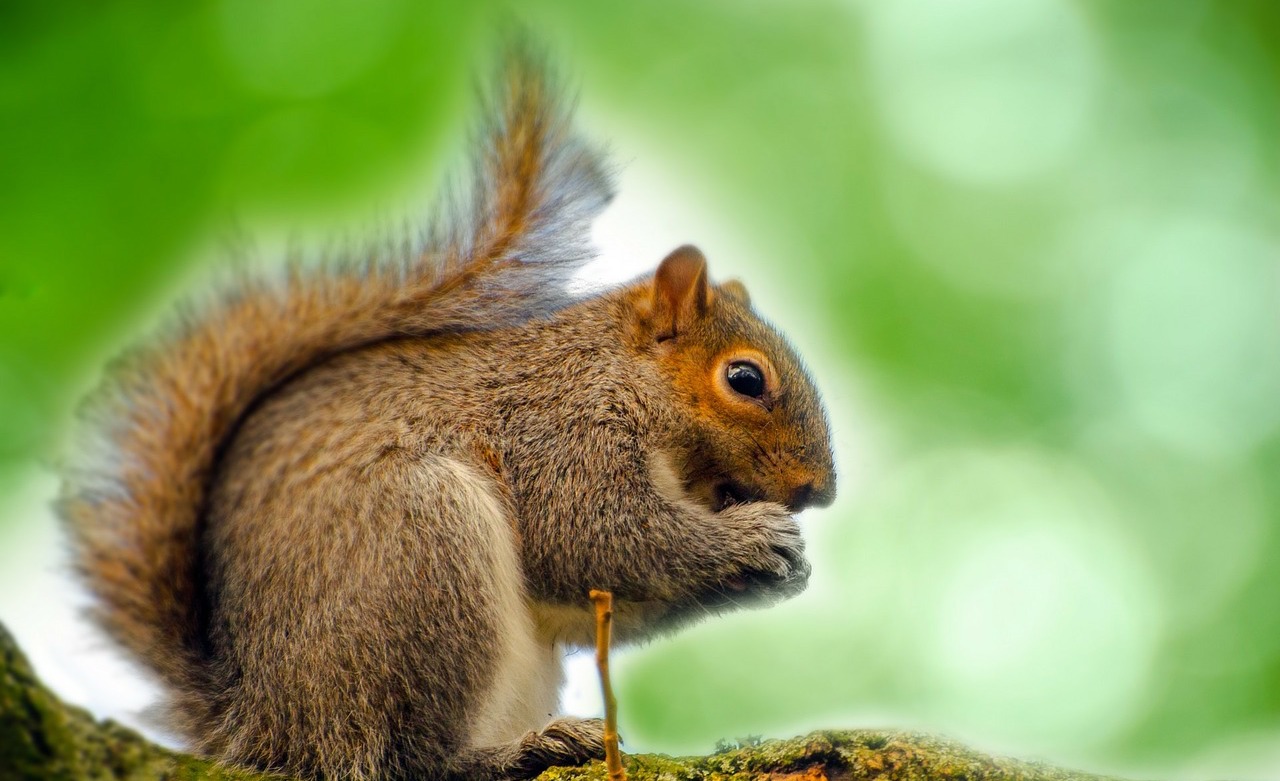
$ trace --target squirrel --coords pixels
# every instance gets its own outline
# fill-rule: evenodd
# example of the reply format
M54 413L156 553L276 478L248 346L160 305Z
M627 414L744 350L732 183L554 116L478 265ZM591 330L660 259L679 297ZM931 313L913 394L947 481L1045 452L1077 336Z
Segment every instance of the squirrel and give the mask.
M401 258L319 268L291 268L282 280L239 278L234 288L160 339L124 355L90 403L89 457L67 471L58 505L79 574L95 597L94 617L113 639L147 666L166 690L165 719L193 751L220 760L309 779L528 778L553 765L581 763L604 754L600 720L554 717L565 646L592 645L595 628L588 590L611 590L615 599L614 635L620 644L649 638L726 609L771 603L804 590L810 571L795 513L833 501L835 481L828 422L818 391L791 345L755 312L741 282L710 283L705 257L691 245L675 249L649 276L577 298L566 291L570 275L591 258L589 223L613 196L604 156L574 133L570 109L539 55L517 44L502 59L478 140L471 200Z

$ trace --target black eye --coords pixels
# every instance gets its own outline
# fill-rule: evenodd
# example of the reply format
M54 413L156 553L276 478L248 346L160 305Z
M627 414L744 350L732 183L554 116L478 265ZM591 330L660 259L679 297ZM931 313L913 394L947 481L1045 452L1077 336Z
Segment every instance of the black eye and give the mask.
M757 366L749 362L741 361L732 363L727 367L726 378L731 388L736 392L742 395L758 399L763 397L765 390L765 382L763 374Z

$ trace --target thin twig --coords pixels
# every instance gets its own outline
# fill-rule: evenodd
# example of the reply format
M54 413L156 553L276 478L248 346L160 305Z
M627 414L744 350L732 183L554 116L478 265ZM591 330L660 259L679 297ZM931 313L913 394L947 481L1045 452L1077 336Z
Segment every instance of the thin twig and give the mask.
M622 764L618 744L616 704L608 671L608 663L612 617L612 592L593 590L588 593L595 606L596 624L596 662L600 674L605 710L604 742L606 767L610 781L625 781L626 775Z

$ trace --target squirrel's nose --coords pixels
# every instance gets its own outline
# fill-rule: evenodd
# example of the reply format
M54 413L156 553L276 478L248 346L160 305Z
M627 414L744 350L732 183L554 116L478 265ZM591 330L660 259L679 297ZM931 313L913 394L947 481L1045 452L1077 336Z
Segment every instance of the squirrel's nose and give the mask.
M799 512L811 506L824 507L828 506L834 501L835 495L834 481L825 481L820 484L808 482L794 489L786 504L789 509Z

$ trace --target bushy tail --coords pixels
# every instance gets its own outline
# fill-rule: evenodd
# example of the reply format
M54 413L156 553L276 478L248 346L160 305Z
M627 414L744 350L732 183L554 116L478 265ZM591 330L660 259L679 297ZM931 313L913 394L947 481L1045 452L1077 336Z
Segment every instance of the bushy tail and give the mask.
M147 663L188 705L197 705L210 685L198 540L212 471L220 449L254 401L287 379L330 355L388 338L512 324L549 313L567 302L563 287L570 272L591 258L587 226L612 195L602 158L570 132L570 109L525 47L515 46L503 61L475 156L472 201L462 216L438 226L425 249L398 260L316 271L291 270L284 282L242 282L224 298L156 344L129 354L110 370L106 384L88 406L90 434L66 476L59 510L73 541L78 569L96 596L96 618L116 640Z

